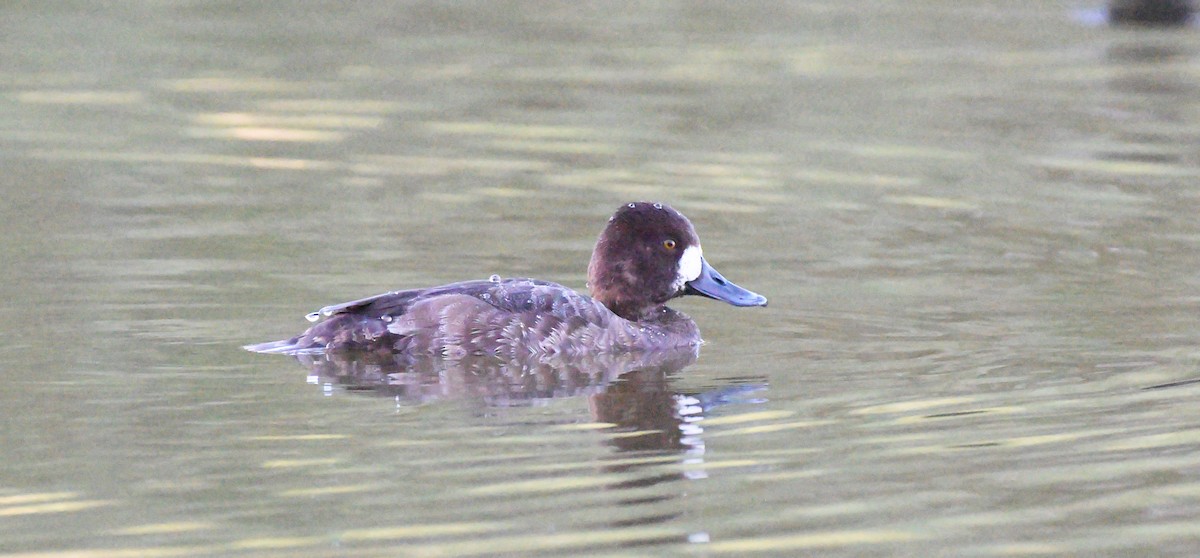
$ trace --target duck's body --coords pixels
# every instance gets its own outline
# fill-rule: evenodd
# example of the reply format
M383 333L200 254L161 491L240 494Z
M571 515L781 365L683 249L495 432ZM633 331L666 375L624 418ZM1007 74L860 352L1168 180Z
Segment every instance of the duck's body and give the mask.
M326 318L298 336L287 340L247 346L253 352L293 354L332 351L386 351L416 356L435 355L460 358L471 355L493 355L508 359L525 359L531 356L555 355L564 357L599 352L651 351L700 344L699 327L687 316L664 306L667 300L686 294L699 294L741 306L765 306L766 299L726 281L704 261L692 224L682 214L662 204L630 203L616 212L599 238L589 268L589 284L594 296L585 296L559 284L531 279L500 279L460 282L432 288L395 291L324 308L307 316L313 321Z
M328 317L297 338L247 347L252 351L272 353L322 352L328 350L377 350L452 357L492 355L514 360L543 355L569 356L591 352L665 349L699 343L699 330L689 317L664 306L657 314L636 322L622 319L596 300L558 284L530 279L497 279L470 281L430 288L391 292L319 310L313 317Z

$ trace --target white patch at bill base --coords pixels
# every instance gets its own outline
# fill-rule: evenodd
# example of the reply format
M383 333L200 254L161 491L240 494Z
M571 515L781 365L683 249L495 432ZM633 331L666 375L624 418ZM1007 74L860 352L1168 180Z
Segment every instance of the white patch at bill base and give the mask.
M702 269L702 248L698 245L687 247L683 252L678 262L677 272L677 276L673 284L674 290L682 290L685 284L696 279L700 276Z

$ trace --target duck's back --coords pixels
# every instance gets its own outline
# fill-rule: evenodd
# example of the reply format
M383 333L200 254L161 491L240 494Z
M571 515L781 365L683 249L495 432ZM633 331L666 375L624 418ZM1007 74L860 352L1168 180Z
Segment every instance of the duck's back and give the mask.
M666 308L643 321L629 322L614 314L601 303L556 283L527 279L497 279L462 282L432 288L390 292L321 309L309 319L326 318L302 334L289 340L247 347L257 352L294 353L355 350L380 351L459 358L471 355L491 355L511 359L525 359L531 356L567 356L597 352L660 348L698 343L698 331L690 318Z

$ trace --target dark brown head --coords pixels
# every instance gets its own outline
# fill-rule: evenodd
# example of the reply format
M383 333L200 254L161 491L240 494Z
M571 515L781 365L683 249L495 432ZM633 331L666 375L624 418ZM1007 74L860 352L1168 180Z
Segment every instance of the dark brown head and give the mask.
M639 320L671 299L686 294L696 294L725 301L736 306L762 306L767 303L765 298L728 282L704 261L700 243L693 226L687 218L669 206L659 203L638 202L625 204L613 215L597 241L588 270L588 283L592 296L618 315L629 320Z

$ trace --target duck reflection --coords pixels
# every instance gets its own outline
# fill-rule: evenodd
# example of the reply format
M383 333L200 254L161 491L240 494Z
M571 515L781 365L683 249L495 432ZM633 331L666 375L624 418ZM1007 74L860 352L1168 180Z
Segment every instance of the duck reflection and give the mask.
M399 405L411 405L440 400L475 400L486 406L501 407L529 405L545 399L600 394L616 384L624 385L623 389L666 390L666 378L693 363L698 355L698 347L686 347L673 350L586 355L571 359L547 358L513 361L487 356L469 356L461 358L417 358L397 353L336 353L295 356L310 371L309 382L323 385L328 393L338 386L351 391L369 391L395 397ZM628 402L637 406L665 404L665 400L652 397ZM627 421L643 413L640 407L623 410Z
M547 359L519 363L486 357L413 359L405 355L339 353L295 356L310 371L309 382L321 385L327 394L340 389L383 394L394 397L399 405L421 404L441 400L475 401L486 407L532 406L551 398L586 397L592 421L611 425L601 440L615 451L599 459L599 471L618 480L604 486L606 490L629 492L614 502L633 513L610 526L648 525L676 519L683 512L665 511L653 504L682 497L682 491L645 490L660 484L706 477L702 421L708 411L727 402L745 403L744 394L765 388L762 379L734 379L726 386L703 392L684 392L673 385L675 377L698 358L698 346L673 350L590 355L570 361Z
M674 482L706 478L703 419L710 410L727 402L744 402L745 393L765 389L762 379L743 379L713 390L687 394L671 387L672 375L660 369L642 369L628 372L602 390L589 395L589 409L594 420L615 425L619 433L605 441L617 451L599 464L600 471L623 480L607 485L609 490L629 492L629 496L620 498L616 503L629 509L632 516L607 524L611 528L653 525L677 520L686 514L687 506L678 505L666 510L654 504L677 499L687 499L685 490L649 491L645 489ZM673 456L677 465L664 468L654 458L660 456ZM703 531L680 538L676 543L707 539Z
M620 452L675 451L703 452L701 421L706 410L735 393L761 388L761 384L739 385L703 393L685 393L672 388L672 379L698 358L698 346L672 350L590 355L568 361L549 359L515 362L490 357L442 358L413 358L399 354L359 353L300 354L295 358L310 371L308 382L322 386L327 395L338 389L376 393L394 397L399 405L415 405L440 400L474 400L487 407L510 407L532 405L547 399L586 396L593 421L612 425L613 434L607 442Z

